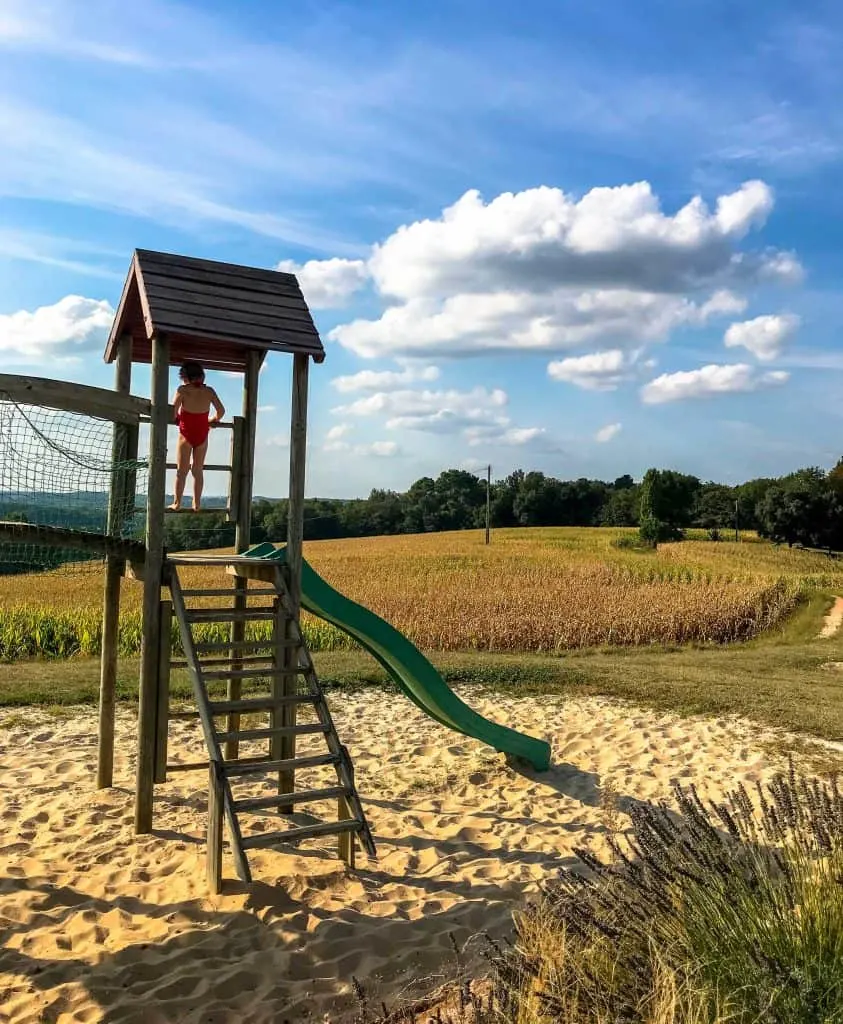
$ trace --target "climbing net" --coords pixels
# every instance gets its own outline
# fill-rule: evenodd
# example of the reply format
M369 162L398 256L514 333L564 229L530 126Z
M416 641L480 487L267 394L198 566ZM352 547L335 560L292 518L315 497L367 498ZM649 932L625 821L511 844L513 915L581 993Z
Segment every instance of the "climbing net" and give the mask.
M98 568L105 555L86 546L83 535L106 535L118 539L142 539L148 463L129 456L127 430L99 418L19 403L0 391L0 522L14 522L42 528L42 539L36 529L27 529L25 539L17 540L11 531L0 535L0 575L46 570L79 571ZM109 509L109 496L118 483L126 496L122 507ZM57 544L54 534L47 543L48 527L67 532L67 540ZM74 533L79 535L78 546L74 546Z

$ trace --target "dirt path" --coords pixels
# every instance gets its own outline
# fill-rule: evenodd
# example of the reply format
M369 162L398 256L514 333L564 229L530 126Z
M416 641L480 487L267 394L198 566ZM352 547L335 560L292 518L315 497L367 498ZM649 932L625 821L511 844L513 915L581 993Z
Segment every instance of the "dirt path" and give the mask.
M817 638L829 638L835 635L839 630L843 621L843 597L837 596L835 600L834 604L824 619L823 626Z

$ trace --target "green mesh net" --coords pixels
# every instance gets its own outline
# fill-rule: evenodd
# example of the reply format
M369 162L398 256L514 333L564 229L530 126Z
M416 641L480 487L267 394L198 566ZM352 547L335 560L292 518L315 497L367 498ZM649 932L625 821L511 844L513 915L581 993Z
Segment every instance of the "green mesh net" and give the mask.
M18 537L13 530L0 531L0 574L50 570L78 571L97 570L106 555L87 544L92 536L143 540L147 463L131 456L128 430L103 419L18 403L0 390L0 522L25 524ZM110 495L117 489L126 494L122 507L110 506Z

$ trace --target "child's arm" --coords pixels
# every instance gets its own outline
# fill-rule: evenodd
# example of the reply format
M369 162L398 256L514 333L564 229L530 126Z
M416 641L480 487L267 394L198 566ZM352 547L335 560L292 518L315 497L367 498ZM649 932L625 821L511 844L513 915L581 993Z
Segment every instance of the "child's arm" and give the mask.
M182 390L180 386L176 390L172 403L173 407L174 420L178 422L179 413L183 403Z
M210 388L210 394L211 402L216 412L216 417L209 420L210 426L215 426L224 417L225 409L223 404L214 389Z

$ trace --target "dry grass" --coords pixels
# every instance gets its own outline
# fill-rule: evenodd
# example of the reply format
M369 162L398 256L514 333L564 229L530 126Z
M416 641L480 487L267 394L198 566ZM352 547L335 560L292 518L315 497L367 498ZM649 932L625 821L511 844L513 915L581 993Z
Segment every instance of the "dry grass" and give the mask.
M747 538L740 544L697 540L665 546L655 552L619 549L612 544L624 531L612 529L559 529L496 531L491 547L485 548L481 532L471 532L316 542L306 545L306 557L334 587L380 614L422 647L431 650L525 651L552 652L585 647L724 642L750 639L784 619L806 590L843 587L838 563L816 554L779 548ZM98 648L102 578L96 571L75 575L61 573L0 578L0 655L95 653ZM137 651L140 635L140 587L126 582L120 647L125 655ZM350 646L346 637L322 623L305 619L305 629L314 650L333 650ZM216 570L197 568L184 571L185 586L200 586L220 577Z

